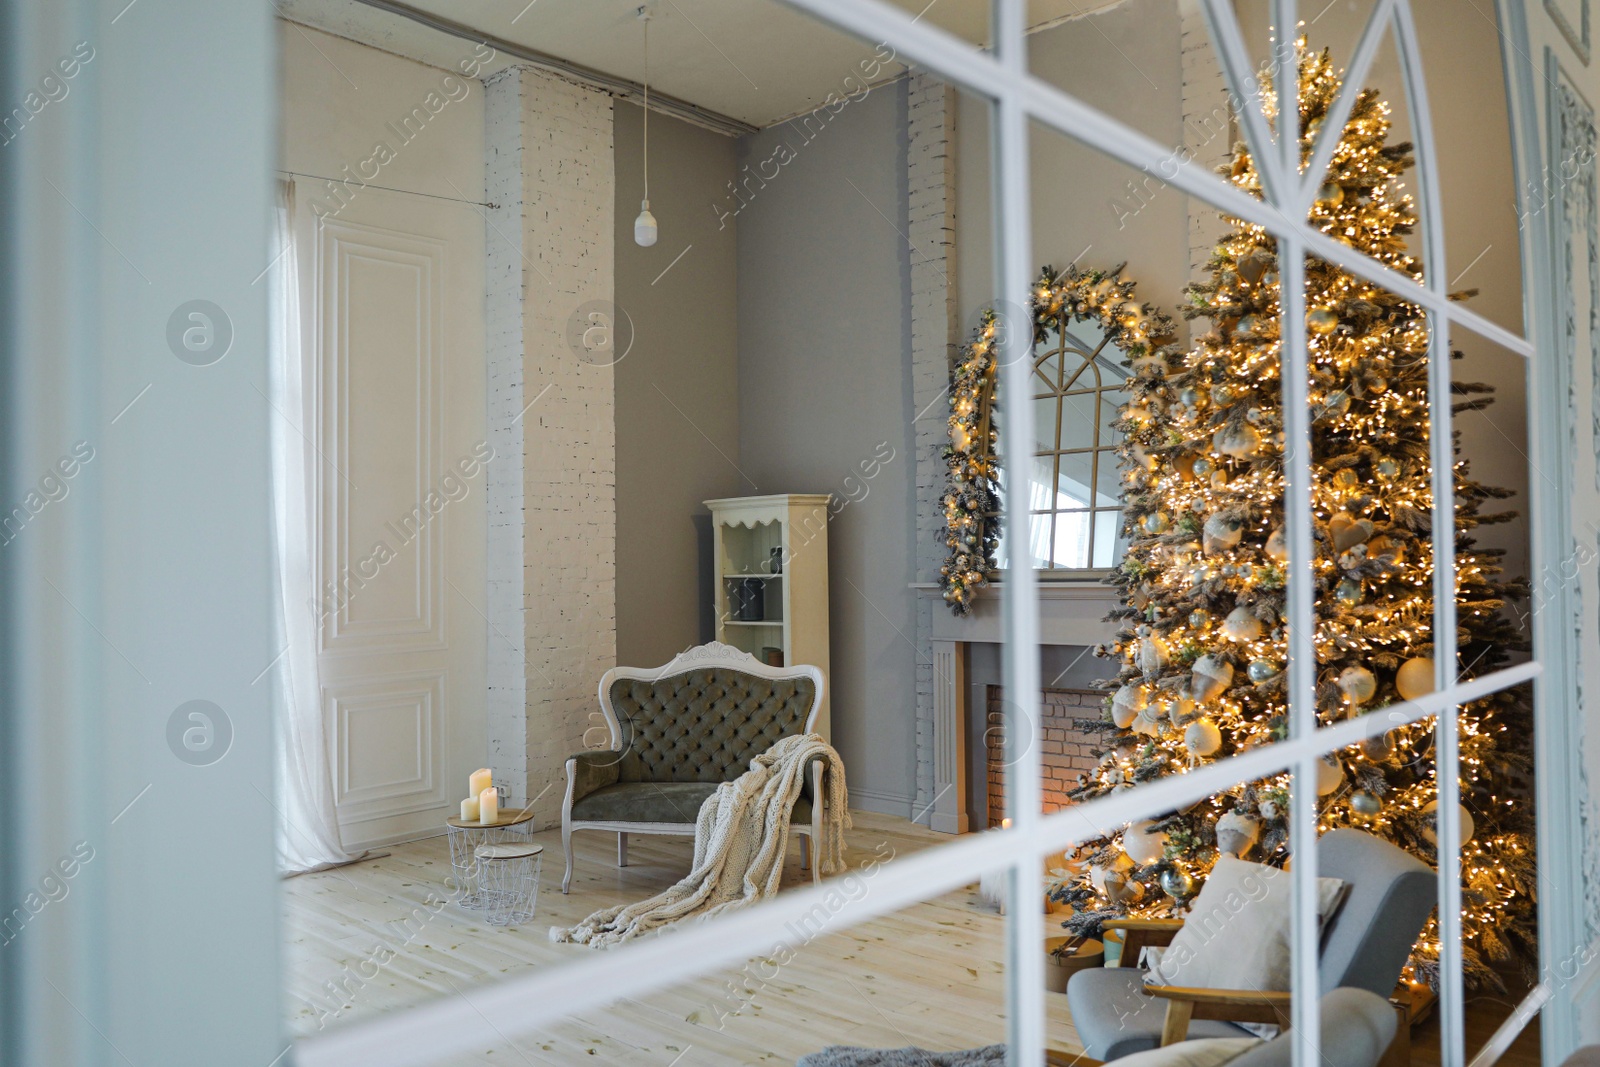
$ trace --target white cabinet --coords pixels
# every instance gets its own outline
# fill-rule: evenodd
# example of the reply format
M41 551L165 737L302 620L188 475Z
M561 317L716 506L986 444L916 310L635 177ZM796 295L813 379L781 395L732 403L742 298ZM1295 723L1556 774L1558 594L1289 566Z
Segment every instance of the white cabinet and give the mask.
M827 525L830 497L824 494L728 498L704 501L712 512L717 640L747 652L766 663L775 652L783 666L806 664L820 668L826 681L829 672L828 562ZM815 729L825 737L830 737L830 686L826 685Z

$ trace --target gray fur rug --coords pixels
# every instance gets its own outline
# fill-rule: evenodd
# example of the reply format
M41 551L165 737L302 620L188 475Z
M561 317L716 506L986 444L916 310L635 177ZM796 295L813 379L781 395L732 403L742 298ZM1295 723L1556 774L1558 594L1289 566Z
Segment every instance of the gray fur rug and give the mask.
M797 1062L796 1067L1004 1067L1006 1046L1001 1043L982 1048L949 1052L934 1052L913 1047L887 1050L837 1046L830 1046L820 1051L806 1055Z

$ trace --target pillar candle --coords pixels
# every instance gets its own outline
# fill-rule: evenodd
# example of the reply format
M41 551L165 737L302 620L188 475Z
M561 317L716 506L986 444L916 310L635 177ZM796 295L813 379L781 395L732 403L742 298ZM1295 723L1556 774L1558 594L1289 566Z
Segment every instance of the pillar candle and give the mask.
M476 822L479 818L479 799L475 796L461 800L460 811L460 822Z
M492 787L482 791L478 798L479 819L481 825L492 825L498 821L498 794Z
M484 768L471 773L469 781L469 796L476 798L480 796L484 790L492 788L492 773L490 769Z

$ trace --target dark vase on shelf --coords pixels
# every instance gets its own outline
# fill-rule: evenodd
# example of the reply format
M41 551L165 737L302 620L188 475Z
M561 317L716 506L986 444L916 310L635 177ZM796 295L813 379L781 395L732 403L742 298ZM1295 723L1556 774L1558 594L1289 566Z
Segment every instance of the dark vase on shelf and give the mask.
M743 622L758 622L764 620L764 582L758 578L749 578L735 581L732 587L732 607L735 620Z
M783 549L780 547L774 547L770 549L769 558L769 573L776 575L782 574L783 570Z

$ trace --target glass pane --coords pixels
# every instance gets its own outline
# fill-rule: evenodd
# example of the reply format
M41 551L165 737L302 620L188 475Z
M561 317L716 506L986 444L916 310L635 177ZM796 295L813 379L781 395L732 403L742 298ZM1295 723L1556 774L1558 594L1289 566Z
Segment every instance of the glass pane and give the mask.
M1034 430L1037 450L1041 452L1056 451L1058 412L1061 402L1053 395L1048 397L1036 398L1034 402Z
M1091 448L1096 444L1096 395L1092 393L1065 396L1062 401L1062 426L1059 448L1065 450Z
M1097 568L1109 568L1119 563L1127 544L1127 539L1122 533L1122 515L1120 511L1095 511L1094 556L1091 565Z
M1037 362L1035 370L1037 378L1034 391L1042 393L1047 392L1054 393L1060 388L1061 358L1059 353L1052 353Z
M1048 506L1063 509L1090 507L1094 461L1094 452L1062 453L1055 483L1055 492Z
M1063 511L1058 514L1051 546L1052 557L1057 567L1083 568L1089 565L1089 555L1092 520L1091 513L1084 511Z

